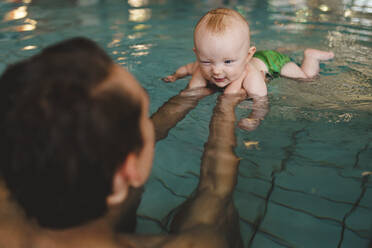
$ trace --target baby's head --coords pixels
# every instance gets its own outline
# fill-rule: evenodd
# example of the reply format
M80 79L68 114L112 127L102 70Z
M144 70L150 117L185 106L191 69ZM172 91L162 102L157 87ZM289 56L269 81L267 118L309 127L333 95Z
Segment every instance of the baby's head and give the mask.
M200 19L195 27L194 34L194 44L199 35L206 32L217 35L224 35L228 34L227 32L235 27L241 34L243 38L247 41L249 46L250 42L250 38L249 25L245 18L241 14L234 10L225 8L218 8L208 12Z
M201 18L197 24L194 31L194 51L201 66L201 70L204 78L220 87L225 87L230 83L242 77L242 73L245 72L246 65L253 55L255 51L255 47L250 47L250 37L249 26L245 18L236 11L224 8L219 8L210 11Z

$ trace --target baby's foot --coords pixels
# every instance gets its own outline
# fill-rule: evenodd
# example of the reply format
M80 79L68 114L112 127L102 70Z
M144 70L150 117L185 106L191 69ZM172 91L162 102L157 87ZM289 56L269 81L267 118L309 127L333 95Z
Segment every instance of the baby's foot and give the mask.
M161 79L165 82L174 82L178 79L174 76L172 75L170 75Z
M320 61L330 60L330 59L334 58L334 53L331 51L323 51L315 49L314 49L308 48L310 49L306 49L304 53L305 53L305 57L306 56L312 57Z

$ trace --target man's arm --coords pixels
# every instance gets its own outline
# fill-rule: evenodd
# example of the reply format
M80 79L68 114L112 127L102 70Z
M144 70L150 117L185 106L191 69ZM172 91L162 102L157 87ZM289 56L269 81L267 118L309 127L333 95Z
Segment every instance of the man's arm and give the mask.
M156 141L163 139L167 136L170 129L172 128L188 114L191 110L195 108L199 101L206 96L214 93L214 90L207 88L202 88L200 89L186 89L182 90L179 94L171 98L156 111L151 117L155 129Z
M210 132L208 140L206 144L202 159L200 178L200 182L192 196L181 205L171 225L171 231L177 236L176 240L192 243L196 247L242 247L242 242L240 234L238 214L233 203L232 194L237 181L237 175L239 162L239 158L235 155L234 150L236 145L235 128L235 114L234 109L238 102L242 100L243 96L231 95L220 95L210 123ZM203 244L206 239L210 240L210 244Z

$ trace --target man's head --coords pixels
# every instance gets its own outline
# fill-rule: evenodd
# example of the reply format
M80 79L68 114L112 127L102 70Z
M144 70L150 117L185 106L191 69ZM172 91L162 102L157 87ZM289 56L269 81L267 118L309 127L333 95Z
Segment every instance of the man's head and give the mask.
M250 47L250 37L249 26L246 20L237 12L230 9L221 8L210 11L200 19L195 28L194 33L194 50L198 61L199 61L202 73L205 78L219 87L225 87L225 86L241 77L246 65L253 55L255 51L255 47Z
M8 90L7 99L1 101L1 109L5 119L1 124L3 139L2 146L6 147L1 155L2 159L2 173L12 194L24 209L28 216L35 217L43 227L62 228L75 226L103 215L106 211L108 205L123 202L129 187L140 187L147 178L151 168L154 138L152 124L148 117L148 97L142 88L131 74L114 63L106 53L93 42L84 38L74 38L49 47L29 59L8 67L0 79L0 86Z

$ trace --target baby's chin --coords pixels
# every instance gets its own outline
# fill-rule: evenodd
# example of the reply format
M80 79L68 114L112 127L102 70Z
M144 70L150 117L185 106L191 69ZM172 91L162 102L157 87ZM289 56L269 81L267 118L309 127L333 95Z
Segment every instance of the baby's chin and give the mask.
M215 85L220 88L225 88L228 84L229 86L230 82L226 80L222 82L216 82L215 80L211 80L211 82Z

